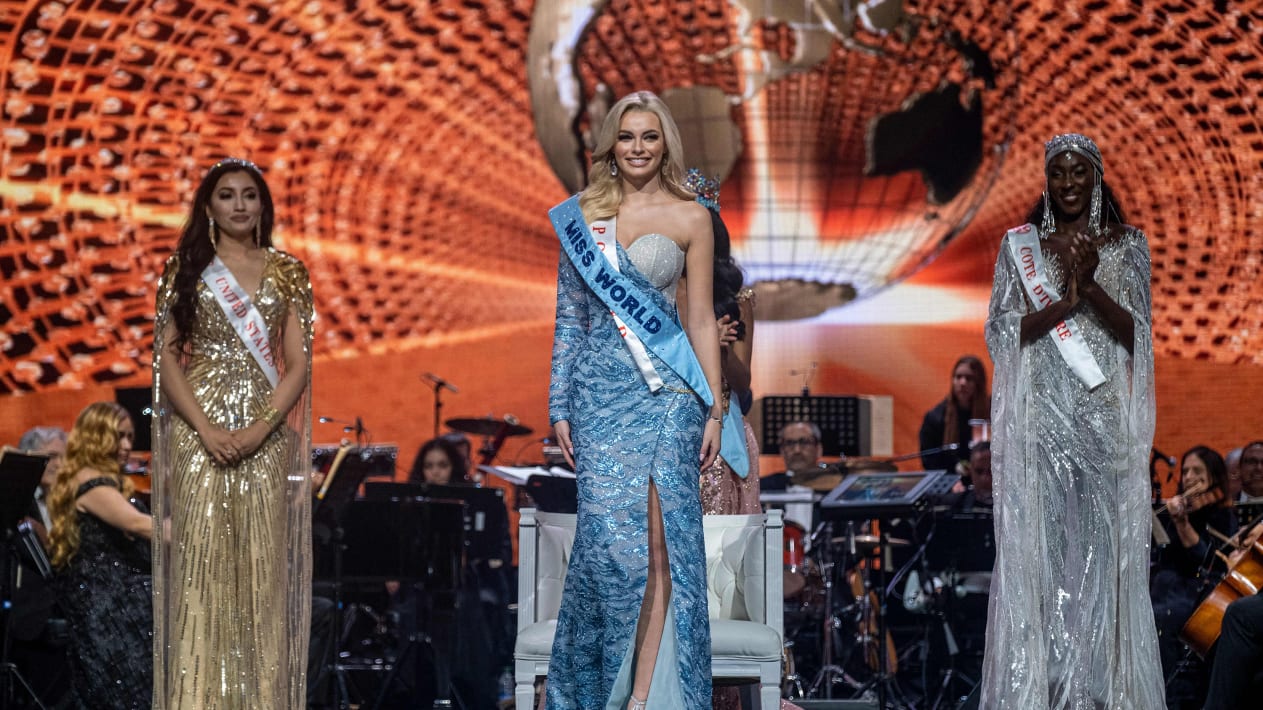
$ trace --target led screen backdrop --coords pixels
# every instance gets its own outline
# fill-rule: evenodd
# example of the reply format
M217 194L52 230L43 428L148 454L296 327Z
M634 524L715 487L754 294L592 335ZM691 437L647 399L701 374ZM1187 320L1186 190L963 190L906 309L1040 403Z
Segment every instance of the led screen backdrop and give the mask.
M655 90L670 101L690 142L690 162L725 178L722 207L737 253L763 298L756 336L755 393L874 393L895 397L895 450L912 450L921 414L946 393L949 364L962 352L984 352L981 325L998 237L1023 216L1041 190L1042 141L1055 131L1078 130L1094 135L1104 150L1109 180L1152 243L1161 446L1178 449L1203 441L1223 449L1263 434L1227 403L1262 390L1263 314L1260 96L1263 92L1263 9L1245 2L1030 2L793 0L430 2L7 1L0 5L0 274L0 440L11 443L30 424L67 424L85 403L148 381L154 280L176 240L192 192L205 168L225 155L247 156L263 167L277 201L278 243L310 266L319 314L314 392L317 415L364 419L377 440L401 443L403 463L434 428L434 398L421 374L434 371L462 387L444 396L442 417L513 413L544 435L556 252L546 209L581 185L589 129L611 100L637 87ZM502 458L536 458L531 442L513 440ZM317 440L337 439L340 428L316 427Z

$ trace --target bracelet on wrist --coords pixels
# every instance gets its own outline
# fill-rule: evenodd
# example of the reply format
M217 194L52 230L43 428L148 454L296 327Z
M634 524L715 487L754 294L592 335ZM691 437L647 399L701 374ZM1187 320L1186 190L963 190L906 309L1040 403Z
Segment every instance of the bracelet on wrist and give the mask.
M269 404L265 406L255 421L261 421L267 425L269 430L275 429L283 418L281 412Z

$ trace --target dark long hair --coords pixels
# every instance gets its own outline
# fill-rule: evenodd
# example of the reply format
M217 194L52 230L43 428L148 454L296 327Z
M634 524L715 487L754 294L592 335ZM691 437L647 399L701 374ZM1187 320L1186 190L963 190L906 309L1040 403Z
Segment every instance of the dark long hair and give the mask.
M714 237L714 260L713 297L714 311L717 318L727 314L734 320L740 320L740 313L737 296L744 283L744 274L731 256L730 236L726 226L716 210L708 208L711 218Z
M425 483L424 470L424 460L429 453L436 449L441 450L451 463L452 471L448 485L468 485L466 461L456 445L441 437L426 441L421 447L415 459L409 475L409 483Z
M1227 500L1228 490L1228 480L1226 463L1220 454L1215 450L1203 445L1197 445L1185 452L1181 458L1181 478L1179 487L1181 493L1185 493L1185 486L1182 475L1183 463L1190 455L1196 455L1205 465L1210 478L1210 487L1219 489L1224 495L1224 499L1219 505L1224 506L1231 505L1231 501Z
M957 360L951 370L953 381L956 370L963 364L968 365L975 378L976 386L974 396L970 406L970 419L990 419L990 395L985 367L981 359L973 355L964 355ZM958 409L950 379L946 401L944 423L943 445L957 443L959 420Z
M188 335L192 333L196 323L196 289L202 272L214 257L215 253L207 211L212 194L219 180L226 174L242 171L251 177L259 191L262 208L259 223L259 247L271 247L274 222L274 207L271 194L260 170L251 162L230 157L213 165L202 180L195 194L176 252L179 258L174 288L175 296L171 310L176 333L175 344L182 349L187 345Z
M1126 219L1120 203L1106 181L1102 180L1102 209L1107 223L1112 221L1118 224L1126 224ZM1045 211L1042 193L1026 216L1026 222L1038 226L1042 224ZM1061 211L1054 200L1049 199L1049 203L1053 213L1053 217L1059 222L1066 221L1066 217Z

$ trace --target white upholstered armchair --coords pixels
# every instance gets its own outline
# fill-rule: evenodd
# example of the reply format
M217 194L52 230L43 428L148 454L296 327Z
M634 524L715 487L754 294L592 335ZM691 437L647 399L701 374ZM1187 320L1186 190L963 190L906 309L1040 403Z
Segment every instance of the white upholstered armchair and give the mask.
M766 514L703 517L712 644L712 677L759 684L760 706L765 710L779 708L783 623L782 572L782 512L774 509ZM546 674L575 527L575 516L522 509L520 518L518 628L515 652L516 706L521 710L533 708L535 678Z

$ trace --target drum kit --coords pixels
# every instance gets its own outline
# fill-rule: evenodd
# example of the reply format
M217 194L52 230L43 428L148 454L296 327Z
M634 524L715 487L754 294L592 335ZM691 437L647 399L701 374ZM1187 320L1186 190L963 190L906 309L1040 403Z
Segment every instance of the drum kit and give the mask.
M783 540L785 632L785 662L781 687L787 698L882 698L888 707L947 707L948 700L968 694L973 679L956 668L957 641L938 638L953 633L950 623L965 624L979 631L986 625L983 617L962 621L958 612L969 601L982 600L968 606L972 610L985 607L990 565L968 561L960 563L944 550L944 544L970 546L967 533L957 534L954 512L944 504L913 517L847 520L821 515L817 505L815 517L791 516L791 507L821 500L853 474L897 471L891 461L846 459L844 464L825 467L792 478L797 490L763 493L762 503L787 508ZM886 614L888 593L897 587L907 589L896 632L905 643L897 648ZM909 676L920 688L909 693L899 690L894 679ZM939 665L927 672L927 656ZM944 476L947 485L958 477ZM943 646L951 656L943 659ZM973 569L985 565L987 572Z

